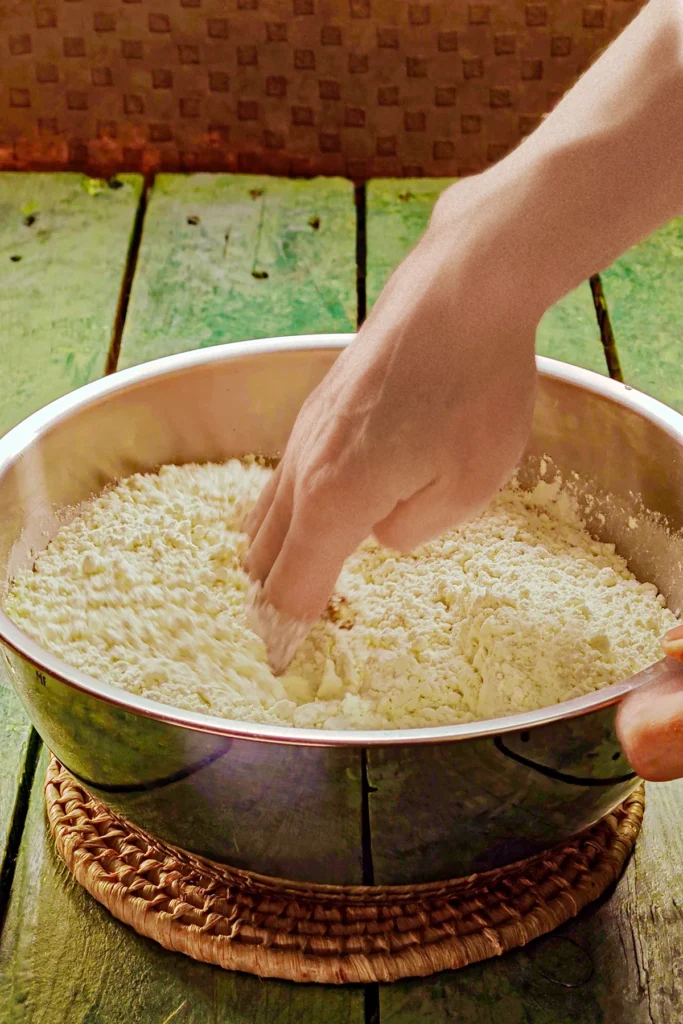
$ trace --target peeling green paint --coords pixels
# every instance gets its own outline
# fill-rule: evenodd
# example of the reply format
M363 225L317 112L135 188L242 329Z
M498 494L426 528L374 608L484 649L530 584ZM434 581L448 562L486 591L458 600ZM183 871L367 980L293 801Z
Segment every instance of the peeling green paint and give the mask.
M122 345L120 366L127 366L163 355L243 339L292 334L354 331L356 323L355 214L353 185L340 179L292 180L247 176L198 174L190 176L160 175L155 182L150 199Z

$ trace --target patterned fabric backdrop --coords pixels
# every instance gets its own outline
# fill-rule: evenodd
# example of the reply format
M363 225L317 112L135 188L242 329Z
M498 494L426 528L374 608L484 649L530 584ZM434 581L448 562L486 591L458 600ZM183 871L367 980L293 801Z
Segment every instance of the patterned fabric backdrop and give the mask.
M5 0L0 5L0 168L75 168L105 174L121 169L222 169L290 174L344 174L356 179L378 176L460 175L486 167L520 140L635 13L641 0L515 0L468 3L463 0L150 0Z

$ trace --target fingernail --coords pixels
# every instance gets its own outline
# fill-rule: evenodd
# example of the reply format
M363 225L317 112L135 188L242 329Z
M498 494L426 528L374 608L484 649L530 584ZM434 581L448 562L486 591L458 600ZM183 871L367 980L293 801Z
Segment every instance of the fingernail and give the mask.
M667 632L661 641L661 648L667 656L683 662L683 626L678 626Z
M264 597L262 585L255 580L249 587L246 606L247 624L264 641L270 664L275 675L281 675L289 666L298 648L310 630L310 624L293 618L281 612Z

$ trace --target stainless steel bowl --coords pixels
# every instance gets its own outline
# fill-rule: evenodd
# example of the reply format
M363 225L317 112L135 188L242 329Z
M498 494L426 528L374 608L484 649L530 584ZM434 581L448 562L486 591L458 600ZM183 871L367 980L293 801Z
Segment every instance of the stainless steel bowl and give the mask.
M61 762L94 793L133 822L186 849L261 873L312 882L397 884L444 879L508 863L578 832L614 807L639 783L620 751L612 723L619 698L651 675L651 671L589 696L540 711L459 726L392 732L326 732L237 723L176 709L129 694L80 673L44 650L0 613L0 636L10 677L36 729ZM169 463L216 460L252 453L280 454L301 404L331 365L349 337L317 336L236 344L167 358L125 371L76 391L29 418L0 441L0 560L5 582L43 548L77 505L120 477ZM683 599L683 417L651 399L597 374L539 358L540 380L532 441L523 468L532 481L546 453L565 476L578 472L581 497L593 532L615 541L637 575L656 583L676 609ZM641 516L643 505L660 516Z

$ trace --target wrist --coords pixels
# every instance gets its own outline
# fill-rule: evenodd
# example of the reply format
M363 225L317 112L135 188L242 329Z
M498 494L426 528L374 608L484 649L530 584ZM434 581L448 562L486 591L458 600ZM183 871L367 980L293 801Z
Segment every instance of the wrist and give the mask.
M436 203L427 234L451 247L456 260L464 247L476 251L482 287L506 302L511 315L528 315L536 325L546 310L563 295L579 284L583 278L571 258L571 246L553 246L547 238L548 222L553 210L551 177L545 166L527 159L519 160L517 152L483 173L463 180L448 188Z

